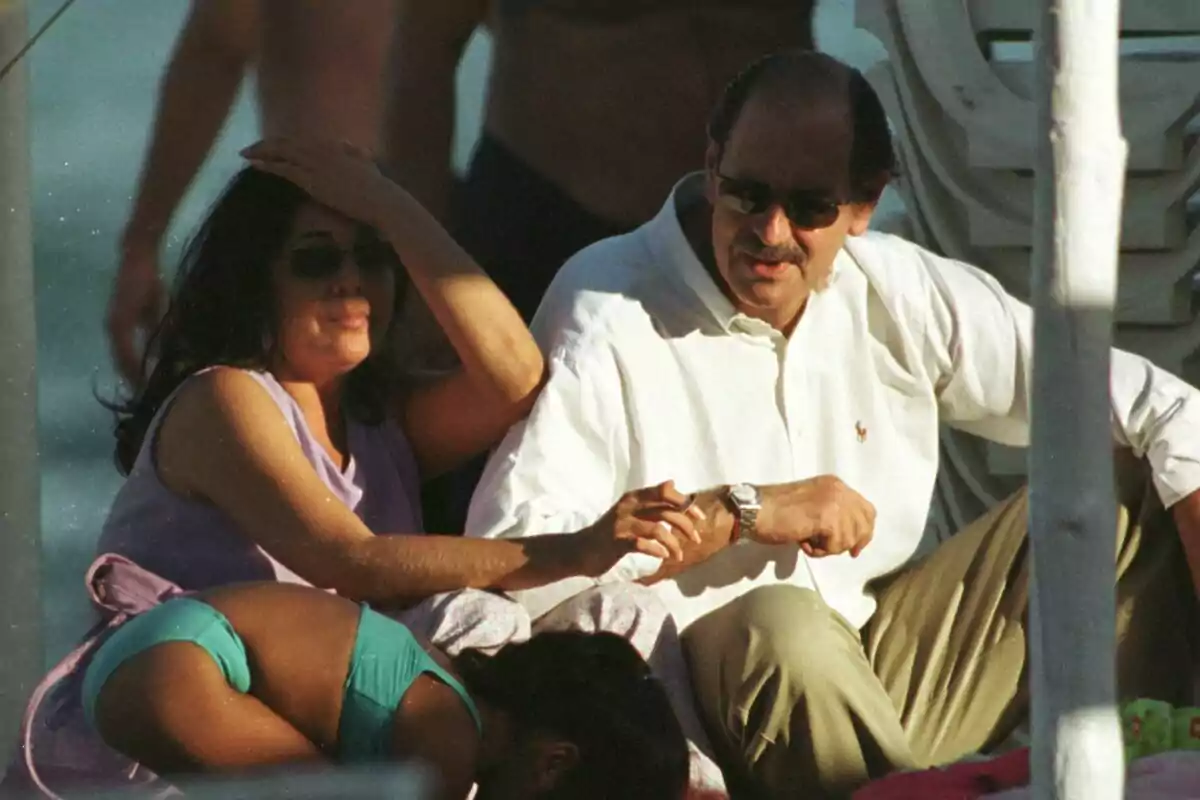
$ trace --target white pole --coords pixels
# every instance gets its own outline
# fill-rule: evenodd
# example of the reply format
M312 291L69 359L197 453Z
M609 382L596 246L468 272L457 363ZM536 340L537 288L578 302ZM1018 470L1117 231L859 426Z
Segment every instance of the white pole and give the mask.
M0 757L8 758L27 698L44 667L41 622L40 517L35 354L36 338L33 270L29 143L27 121L27 70L21 63L0 82L0 749ZM8 62L27 40L27 19L24 0L0 0L0 65Z
M1110 355L1123 189L1127 148L1120 129L1117 83L1120 0L1046 0L1034 52L1039 72L1039 126L1035 213L1038 226L1034 242L1034 343L1030 472L1030 525L1034 571L1030 601L1033 740L1032 763L1034 797L1040 800L1116 800L1124 796L1124 762L1119 719L1115 703L1115 541L1116 519L1109 393Z

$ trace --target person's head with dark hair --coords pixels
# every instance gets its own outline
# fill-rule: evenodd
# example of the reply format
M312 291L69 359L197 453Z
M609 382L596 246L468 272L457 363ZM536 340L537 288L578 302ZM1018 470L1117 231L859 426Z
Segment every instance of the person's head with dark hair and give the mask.
M896 170L896 159L886 115L876 93L859 71L825 54L808 51L786 51L764 57L750 65L729 84L711 118L706 163L706 195L712 206L711 240L714 263L724 290L739 310L787 331L797 320L811 292L823 289L829 282L835 258L848 236L864 233L882 191Z
M147 379L131 401L116 406L116 461L124 473L130 471L152 419L172 392L189 376L205 368L221 365L268 371L285 380L325 383L343 380L347 411L367 422L381 422L386 388L384 359L370 357L382 348L401 297L398 282L406 279L391 246L372 229L320 205L288 180L248 167L235 176L183 252L169 308L147 347Z
M680 800L687 790L689 763L686 741L663 688L638 652L623 638L610 633L550 632L533 636L528 642L508 645L491 657L470 650L461 654L454 660L467 688L483 710L485 722L478 800L508 800L512 798L538 798L542 800L597 800L608 798L627 800Z

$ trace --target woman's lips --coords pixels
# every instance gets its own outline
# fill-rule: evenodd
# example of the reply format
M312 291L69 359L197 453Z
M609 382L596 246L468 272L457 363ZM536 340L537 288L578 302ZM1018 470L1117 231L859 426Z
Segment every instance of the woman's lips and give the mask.
M329 316L330 321L336 325L351 330L364 330L370 327L370 313L369 308L360 306L352 306L335 310Z

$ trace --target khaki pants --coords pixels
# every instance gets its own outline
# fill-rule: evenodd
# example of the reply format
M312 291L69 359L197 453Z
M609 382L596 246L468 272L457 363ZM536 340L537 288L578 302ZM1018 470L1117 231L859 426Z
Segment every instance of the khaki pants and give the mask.
M1026 639L1029 563L1026 490L1022 490L950 539L926 558L877 585L878 611L860 633L812 592L789 586L761 587L692 624L683 637L699 708L731 786L752 795L780 798L838 797L891 770L943 764L1000 743L1025 719L1028 708ZM1153 697L1177 703L1190 700L1195 621L1195 597L1175 527L1141 468L1125 464L1118 470L1119 518L1117 566L1117 675L1122 698Z

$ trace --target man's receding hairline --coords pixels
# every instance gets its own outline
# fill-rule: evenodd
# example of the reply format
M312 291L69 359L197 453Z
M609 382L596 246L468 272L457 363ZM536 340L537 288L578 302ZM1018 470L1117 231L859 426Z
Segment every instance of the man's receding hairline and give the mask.
M724 134L713 138L717 145L723 149L743 117L747 107L754 103L768 103L778 108L796 109L797 105L819 100L822 106L830 109L830 103L837 103L848 119L853 116L852 85L856 76L862 77L858 70L827 54L809 50L787 50L765 56L751 65L731 83L719 105L729 107L731 99L729 92L742 95L726 113L724 130L713 131L710 126L710 134ZM740 81L744 85L739 93L733 89Z
M808 68L796 59L790 59L770 66L751 88L744 101L742 110L756 102L763 102L793 110L805 103L819 101L821 108L834 108L848 113L852 110L851 93L851 84L856 72L853 68L832 60L826 62L817 69Z
M851 143L855 134L855 123L852 104L848 97L822 92L825 96L817 98L805 98L787 90L783 83L773 86L763 86L761 91L755 91L746 99L727 135L722 151L726 151L736 138L746 119L752 112L763 113L781 123L790 124L798 131L824 130ZM814 99L818 102L809 102Z

